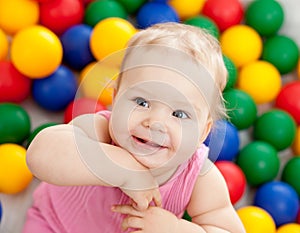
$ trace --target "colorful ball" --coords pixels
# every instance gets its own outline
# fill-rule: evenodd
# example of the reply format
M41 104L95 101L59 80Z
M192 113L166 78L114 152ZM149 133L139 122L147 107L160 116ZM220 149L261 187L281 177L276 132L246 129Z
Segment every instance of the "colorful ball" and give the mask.
M206 30L212 35L217 38L219 38L219 30L217 26L211 19L207 17L202 15L198 15L198 16L191 17L185 20L184 23L185 24L186 24L202 28Z
M138 10L147 0L118 0L118 2L120 2L128 13L131 14L133 14L137 12Z
M75 75L70 69L65 66L61 65L54 73L47 77L43 79L34 80L32 88L32 94L35 101L42 107L48 110L53 111L59 111L65 109L69 103L73 100L76 94L77 88L77 80Z
M296 131L296 135L294 141L292 145L292 151L293 151L295 155L300 155L300 127L298 124Z
M288 112L295 120L299 125L300 121L300 80L296 80L298 81L294 81L290 82L283 86L278 95L275 102L275 106Z
M270 62L258 60L247 64L240 68L238 79L237 88L243 90L251 96L255 102L255 103L260 104L272 102L277 96L281 88L281 76L278 70Z
M136 17L137 27L143 29L158 23L173 22L179 22L179 18L176 12L172 7L167 4L158 2L148 2L143 5L139 10Z
M93 27L99 22L104 19L112 17L122 18L123 19L127 19L128 15L125 9L122 4L117 1L113 0L98 0L91 2L86 8L84 18L84 23Z
M254 61L259 59L261 55L263 47L262 40L260 36L255 30L250 27L246 25L237 25L229 28L222 33L220 37L220 41L223 53L231 59L238 68L246 64Z
M63 49L60 41L58 37L51 31L45 27L38 25L34 26L31 26L21 30L17 33L13 39L11 46L11 58L12 62L17 69L23 74L31 78L43 78L49 75L55 71L60 64L62 60L63 54Z
M5 143L0 145L0 192L7 194L15 194L25 190L31 181L33 177L27 166L26 161L26 149L19 145L11 143Z
M273 181L262 185L257 190L254 196L254 205L255 205L264 209L271 215L274 220L277 227L285 224L295 222L299 208L299 202L297 192L288 184L284 182L280 181Z
M90 113L95 113L106 109L106 108L101 102L94 99L88 98L78 98L71 102L67 107L64 113L64 123L69 123L71 120L80 115Z
M31 86L32 80L20 73L14 66L11 62L12 61L0 61L0 71L1 75L0 84L0 102L14 102L18 103L26 99L30 94L31 90Z
M30 0L0 0L0 28L2 29L8 34L12 35L16 33L23 28L37 24L39 20L39 6L38 2Z
M285 224L281 226L277 229L276 233L300 233L300 224L294 223L287 223L289 224Z
M270 214L262 208L254 206L245 206L240 208L236 211L243 224L247 233L275 233L276 231L276 226L274 221Z
M244 16L244 12L243 7L240 1L236 0L206 0L202 9L202 13L212 19L218 26L221 32L222 31L223 31L230 27L234 25L240 24Z
M234 163L230 161L219 161L215 162L215 164L223 176L227 185L227 186L229 193L231 202L233 205L237 203L242 197L245 192L246 188L246 179L244 174L242 170Z
M44 2L40 4L40 23L55 33L60 35L64 32L70 27L82 23L84 15L84 6L82 0L55 0L51 1Z
M295 138L296 132L296 126L295 122L291 116L291 115L286 112L282 110L276 109L272 109L259 116L254 125L253 130L253 135L256 140L262 140L267 142L274 146L279 151L287 148L292 145Z
M251 96L245 92L241 90L235 89L230 89L225 91L223 95L225 100L225 104L230 121L232 123L236 126L238 130L246 129L250 127L252 125L256 119L257 115L257 108L255 103Z
M190 17L197 16L202 10L205 0L184 0L186 1L178 0L170 0L168 3L170 6L174 8L178 15L180 19L186 19Z
M280 166L280 160L277 152L275 148L269 144L265 142L261 141L253 141L248 144L241 149L237 158L236 162L238 166L242 169L246 177L248 184L252 186L257 186L275 179L278 174Z
M297 66L299 57L299 49L295 41L288 37L283 35L276 35L270 38L269 38L265 41L262 53L262 59L267 61L271 63L278 69L281 74L286 74L293 71Z
M8 53L8 49L9 45L7 36L6 35L2 29L0 27L0 61L5 60L7 57Z
M265 0L263 1L252 1L247 7L245 13L245 20L246 24L250 26L256 30L260 35L265 36L270 36L276 34L281 27L283 23L284 19L284 14L283 9L279 2L272 0Z
M237 68L230 58L226 57L228 56L223 55L223 60L226 67L228 73L226 87L225 85L225 90L227 90L231 88L234 88L236 84L238 76L238 72Z
M101 21L95 26L91 35L90 42L90 46L92 53L96 59L101 60L105 57L112 53L116 52L125 48L128 41L137 31L133 25L130 22L120 18L108 18Z
M64 32L60 38L63 48L63 60L65 64L76 70L80 70L90 63L95 60L92 53L90 49L90 37L93 29L89 25L80 24L79 25L73 26L68 29Z
M237 154L238 154L240 142L237 128L232 124L229 122L225 120L220 120L215 123L208 137L207 138L204 143L210 148L209 155L209 157L211 161L222 160L233 161Z
M282 171L282 175L281 179L285 182L292 186L298 194L300 197L300 184L299 180L300 174L300 157L296 156L297 157L293 157L287 161L287 162L284 166Z
M30 132L30 130L31 124L29 115L25 110L24 108L16 104L10 103L0 103L0 144L7 143L14 143L19 144L23 142L28 136Z

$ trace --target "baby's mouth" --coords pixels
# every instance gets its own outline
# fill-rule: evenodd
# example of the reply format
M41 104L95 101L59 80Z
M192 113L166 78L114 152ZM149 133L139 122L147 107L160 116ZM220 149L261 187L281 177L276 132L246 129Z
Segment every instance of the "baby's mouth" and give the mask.
M148 147L157 148L155 149L167 148L166 146L162 145L159 144L150 140L144 139L139 137L133 136L132 136L134 140L135 141L139 144L144 145Z

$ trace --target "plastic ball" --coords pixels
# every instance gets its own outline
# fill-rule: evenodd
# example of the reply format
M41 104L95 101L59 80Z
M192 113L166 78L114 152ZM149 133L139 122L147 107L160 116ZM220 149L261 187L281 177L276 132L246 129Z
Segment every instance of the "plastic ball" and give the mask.
M268 61L274 65L279 71L282 74L286 74L293 71L297 66L299 57L299 49L295 41L290 38L286 36L281 35L277 35L267 39L264 44L262 55L262 59Z
M10 103L0 103L0 144L7 143L16 143L18 144L23 142L28 136L30 132L30 130L31 124L29 115L25 110L24 108L16 104Z
M300 233L300 224L294 223L287 223L289 224L285 224L281 226L277 229L276 233Z
M242 170L234 163L230 161L219 161L215 162L215 164L223 176L227 185L228 191L229 191L230 199L232 204L236 204L242 197L245 192L246 188L246 179L244 174Z
M40 4L40 23L55 33L60 35L70 27L82 23L84 15L84 6L82 0L54 0L52 1L48 1Z
M227 90L231 88L234 88L236 84L238 77L238 72L237 68L233 62L232 61L232 60L227 57L228 56L223 55L223 60L227 70L228 74L226 86L225 85L225 90Z
M275 106L288 112L295 120L299 125L300 121L300 81L298 80L290 82L283 86L278 95L275 102Z
M147 0L118 0L118 2L120 2L128 13L133 14L137 12L138 10Z
M280 91L281 87L281 76L277 68L270 63L266 61L259 60L246 64L240 69L237 84L237 88L243 90L249 94L257 104L261 104L270 102L274 100L277 96Z
M232 123L236 126L238 130L246 129L248 128L253 124L256 119L257 115L257 108L255 103L252 97L244 91L236 89L229 89L231 90L226 90L223 94L225 100L225 104L230 121Z
M57 125L59 123L51 122L47 122L49 123L45 123L40 125L33 130L30 134L26 141L27 141L27 145L26 148L28 148L32 141L39 132L44 129L51 126Z
M33 177L27 166L26 161L26 149L19 145L11 143L0 144L0 192L7 194L15 194L20 192L24 190L29 184L32 180Z
M295 138L296 132L296 126L295 122L291 116L286 112L282 110L276 109L272 109L259 116L254 124L253 131L253 135L256 140L262 140L267 142L274 146L278 151L288 148L293 142Z
M16 34L12 41L11 48L11 58L12 62L17 69L22 73L27 76L31 78L43 78L49 75L55 71L60 64L62 60L63 54L63 50L62 45L58 37L51 31L45 27L38 25L34 25L21 30Z
M88 98L78 98L70 103L67 107L64 113L64 123L68 123L74 118L80 115L90 113L95 113L106 109L106 108L103 104L98 101L94 99Z
M238 68L246 64L254 61L259 59L262 53L263 45L262 40L260 36L255 30L250 27L246 25L236 25L229 28L222 33L220 37L220 41L223 53L231 59Z
M68 68L62 65L61 64L54 73L47 77L43 79L34 80L32 87L32 94L35 101L42 107L48 110L53 111L59 111L65 109L69 103L73 100L76 94L77 88L77 80L74 73Z
M176 12L172 7L167 4L158 2L148 2L143 5L139 10L136 17L137 27L143 29L158 23L173 22L179 22L179 18Z
M240 1L238 0L207 0L204 5L202 9L202 13L212 19L218 26L221 32L222 31L223 31L230 27L234 25L240 24L244 16L244 12L243 7Z
M297 67L297 71L298 79L300 79L300 59L299 59Z
M246 24L250 26L256 30L260 35L265 36L270 36L276 34L281 27L283 23L284 19L284 13L282 7L279 2L272 0L265 0L263 1L252 1L247 7L245 13L245 20Z
M101 21L95 26L91 35L90 42L90 46L92 53L96 59L100 60L112 53L121 50L125 48L127 43L132 36L137 32L136 28L128 21L120 18L108 18Z
M0 201L0 222L1 224L2 216L2 205Z
M186 1L178 0L170 0L168 3L170 6L174 8L178 15L180 19L185 19L198 15L202 10L205 0L184 0Z
M275 179L278 174L280 166L280 160L277 152L275 148L269 144L265 142L261 141L253 141L248 144L241 149L237 157L236 163L243 171L246 177L248 184L252 186L257 186Z
M87 25L81 24L79 25L73 26L68 29L64 32L60 38L63 48L63 60L67 65L76 70L80 70L90 63L95 60L92 53L90 49L90 38L93 28Z
M0 27L0 61L5 60L7 57L8 53L8 49L9 45L7 36L6 35L2 29Z
M258 206L266 210L273 218L277 227L288 223L295 222L299 208L299 204L297 192L288 184L284 182L278 181L274 181L261 185L257 190L254 196L254 205Z
M0 61L0 102L15 102L17 103L22 101L26 99L30 94L31 90L31 86L32 80L22 74L15 68L11 62L12 61Z
M112 17L116 17L120 18L127 19L128 15L125 9L122 4L117 1L113 0L98 0L91 2L86 8L84 18L84 23L93 27L99 22L104 19Z
M300 157L296 156L288 160L286 164L284 165L282 173L282 178L281 176L282 181L283 181L291 185L295 190L298 194L300 197L300 185L299 181L300 173Z
M232 124L229 122L225 120L221 120L216 122L207 138L204 143L210 148L209 155L209 157L211 161L222 160L232 161L236 156L238 154L240 142L237 128Z
M0 0L0 28L2 29L8 34L12 35L24 28L30 26L37 24L39 20L39 6L38 2L30 0Z
M296 131L296 135L293 143L291 149L292 147L292 151L295 153L293 154L300 155L300 127L298 124Z
M217 38L219 38L219 30L217 26L211 19L207 17L202 15L197 15L199 16L196 16L189 18L184 21L184 24L186 24L202 28L206 30L212 35Z

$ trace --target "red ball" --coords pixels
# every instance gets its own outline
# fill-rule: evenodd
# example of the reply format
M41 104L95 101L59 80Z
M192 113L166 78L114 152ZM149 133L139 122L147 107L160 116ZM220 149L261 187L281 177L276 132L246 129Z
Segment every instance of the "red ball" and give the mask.
M106 107L100 102L94 99L88 98L80 98L71 102L67 107L64 114L64 123L68 123L74 118L80 115L90 113L95 113L102 110L106 110Z
M18 103L24 100L30 95L31 87L31 83L32 83L31 79L25 76L18 71L14 66L11 61L0 61L0 102L13 102Z
M241 198L245 192L246 186L246 179L244 174L240 167L234 163L230 161L219 161L215 162L215 164L223 176L226 182L232 204L234 204L241 199Z
M287 85L283 86L276 98L275 102L275 106L288 112L294 119L299 125L300 123L300 81L297 80L286 84Z
M83 22L84 12L84 5L82 0L51 0L53 1L48 1L40 3L40 23L48 28L58 35L60 35L64 32L69 28L75 25L79 24Z
M220 30L221 31L223 31L228 28L234 25L239 24L240 24L243 18L244 14L243 6L239 0L207 0L204 5L202 11L202 13L210 18L216 23Z

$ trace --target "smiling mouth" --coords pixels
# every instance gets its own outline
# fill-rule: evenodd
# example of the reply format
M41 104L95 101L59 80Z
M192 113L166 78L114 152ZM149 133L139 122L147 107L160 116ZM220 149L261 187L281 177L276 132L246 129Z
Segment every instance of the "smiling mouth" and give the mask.
M141 138L134 136L131 137L135 140L133 141L137 142L139 145L143 145L149 148L162 149L167 148L167 147L156 143L152 141L151 141Z

